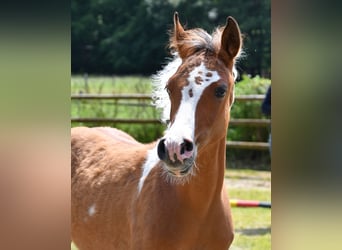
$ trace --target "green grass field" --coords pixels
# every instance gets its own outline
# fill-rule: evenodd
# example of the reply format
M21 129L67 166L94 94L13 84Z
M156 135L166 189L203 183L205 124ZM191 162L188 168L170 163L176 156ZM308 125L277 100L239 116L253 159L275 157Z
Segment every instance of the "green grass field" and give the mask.
M151 105L151 101L147 100L72 100L71 105L71 117L105 117L128 118L142 118L140 119L156 118L159 116L155 108ZM131 76L123 77L89 77L86 79L80 76L74 76L71 80L71 94L108 94L131 93L151 94L151 83L149 77L135 77Z
M98 94L109 93L151 93L151 82L150 77L136 76L92 76L86 77L78 75L74 75L71 80L71 94L88 93Z
M139 119L159 119L160 116L158 111L151 104L151 100L72 100L71 105L71 117L86 117L107 118L128 119L132 118ZM98 94L140 93L143 94L150 94L152 90L150 77L129 76L113 77L107 77L91 76L86 79L84 76L73 76L71 80L71 94L85 94L83 93ZM138 141L145 142L150 142L161 136L165 126L158 124L124 124L120 123L116 124L110 123L101 123L101 126L109 126L121 129L135 137ZM100 124L73 122L72 126L97 126Z
M230 250L237 250L242 249L247 250L267 250L271 249L271 209L267 208L248 208L232 207L232 213L235 230L235 238ZM227 183L227 190L231 199L252 200L267 201L271 201L271 188L270 190L271 175L269 171L242 170L228 169L226 172L226 178L240 185L231 187Z

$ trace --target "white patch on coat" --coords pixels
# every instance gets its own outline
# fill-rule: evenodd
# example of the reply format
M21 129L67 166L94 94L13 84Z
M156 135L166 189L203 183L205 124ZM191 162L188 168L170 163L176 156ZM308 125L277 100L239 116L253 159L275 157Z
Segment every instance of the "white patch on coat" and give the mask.
M96 204L92 204L88 209L88 214L89 216L93 216L96 212Z
M151 171L157 164L160 160L158 156L157 149L158 141L154 149L149 150L147 154L147 158L143 166L142 165L143 172L142 170L142 175L140 178L138 186L138 193L139 195L143 187L144 182L147 177Z

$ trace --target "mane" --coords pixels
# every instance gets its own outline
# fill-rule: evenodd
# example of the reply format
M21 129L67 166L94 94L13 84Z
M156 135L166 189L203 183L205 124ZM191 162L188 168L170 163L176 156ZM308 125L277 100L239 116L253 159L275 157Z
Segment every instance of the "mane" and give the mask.
M162 122L167 123L169 119L171 105L168 94L165 88L169 79L175 74L182 62L182 59L175 52L171 61L160 71L156 74L152 76L152 96L153 104L156 108L161 110L161 118Z
M177 51L182 54L191 55L199 51L203 51L205 50L217 54L219 51L221 43L221 38L223 30L223 27L219 27L214 31L212 35L208 34L205 30L198 28L193 29L184 31L182 39L178 39L174 33L171 33L169 47L173 51Z
M170 102L169 97L165 89L168 81L177 71L179 67L182 63L182 59L179 55L180 51L188 56L199 52L206 51L214 54L218 54L221 47L221 38L224 27L218 27L211 35L202 29L198 28L185 31L185 35L181 41L177 40L174 34L171 33L169 47L173 56L167 65L161 70L154 75L152 75L152 96L153 104L156 108L161 110L161 122L167 123L169 119L171 103ZM238 73L234 62L233 71L234 80L236 80ZM235 58L235 62L242 56L242 49Z

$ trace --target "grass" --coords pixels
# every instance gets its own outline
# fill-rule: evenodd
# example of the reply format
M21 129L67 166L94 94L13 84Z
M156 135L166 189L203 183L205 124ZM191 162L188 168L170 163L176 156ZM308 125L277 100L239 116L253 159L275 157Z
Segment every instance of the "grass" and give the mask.
M157 118L158 114L155 108L152 106L150 101L142 100L138 101L134 100L76 100L72 100L71 107L71 117L101 117L132 118L139 118L143 119L152 118ZM109 93L113 94L124 93L151 93L151 84L148 77L134 77L130 76L124 77L90 77L86 78L79 76L73 76L71 80L71 94L80 94L84 93L99 94Z
M232 214L235 230L235 238L230 250L266 250L271 249L271 209L265 208L250 208L232 207ZM271 175L270 171L260 171L245 169L228 169L225 173L225 177L227 180L227 191L231 199L250 200L267 201L271 201L271 190L270 186L271 180Z
M235 230L235 238L231 247L230 250L267 250L271 249L271 209L265 208L250 208L232 207L232 214ZM252 200L267 201L271 201L271 190L267 187L252 187L245 185L249 187L229 187L229 182L227 185L227 190L231 199ZM269 171L241 170L236 170L228 169L225 176L228 180L244 182L250 180L257 180L270 185L271 176ZM71 248L73 250L78 250L72 243Z
M238 169L240 170L232 169L227 169L225 172L225 178L234 179L257 179L270 182L271 180L271 176L269 171L257 171L249 169Z
M71 246L71 250L78 250L78 249L72 242Z
M151 104L151 100L72 100L71 105L71 117L86 117L109 118L114 118L123 119L127 118L144 119L159 119L160 117L159 112ZM93 76L85 78L84 76L73 76L71 80L71 94L89 93L96 94L113 93L111 94L124 93L137 93L150 94L152 90L150 77L129 76L113 77L107 77ZM109 126L118 128L134 136L138 141L145 142L150 142L162 136L164 130L164 126L159 124L125 124L101 123L101 126ZM72 126L97 126L100 124L82 123L76 122L78 123L72 123Z
M152 90L150 77L134 76L111 76L113 77L105 76L92 76L86 77L77 75L72 77L71 82L71 94L88 93L96 94L107 93L151 93Z
M235 238L233 244L230 249L266 250L271 249L271 210L266 208L246 208L232 207L232 214L234 223L235 231ZM264 201L271 201L267 198L270 196L270 191L262 191L255 189L241 190L233 189L229 190L230 197L234 198L236 197L240 199L252 199Z

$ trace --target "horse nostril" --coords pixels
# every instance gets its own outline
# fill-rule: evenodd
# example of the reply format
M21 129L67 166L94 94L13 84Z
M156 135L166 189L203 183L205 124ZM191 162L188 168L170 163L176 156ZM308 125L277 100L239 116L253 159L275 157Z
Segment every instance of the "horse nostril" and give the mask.
M181 145L181 149L180 153L183 154L187 151L187 152L191 152L193 149L193 143L190 141L185 139L183 143Z
M161 139L163 140L160 140L157 148L158 157L162 160L165 160L166 158L166 148L164 143L165 141L165 139Z
M192 151L193 149L193 143L191 141L187 140L185 140L185 145L186 151Z

